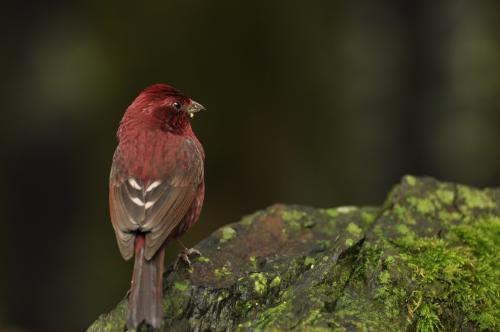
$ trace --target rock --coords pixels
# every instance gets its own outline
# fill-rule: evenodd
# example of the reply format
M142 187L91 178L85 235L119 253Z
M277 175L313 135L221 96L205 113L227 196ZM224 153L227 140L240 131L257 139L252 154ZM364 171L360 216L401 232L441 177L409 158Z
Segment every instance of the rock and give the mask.
M433 179L407 176L390 193L383 207L343 207L328 209L316 209L308 207L277 205L244 218L215 232L196 246L204 255L194 260L192 268L167 268L164 284L164 318L161 331L317 331L344 330L377 331L500 330L500 268L499 264L500 222L500 189L481 190L457 184L439 182ZM124 299L113 311L100 317L87 331L124 331L127 304Z

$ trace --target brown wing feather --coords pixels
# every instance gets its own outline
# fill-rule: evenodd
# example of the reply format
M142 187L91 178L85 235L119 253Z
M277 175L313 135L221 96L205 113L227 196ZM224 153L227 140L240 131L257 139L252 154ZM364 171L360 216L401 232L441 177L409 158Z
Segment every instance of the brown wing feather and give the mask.
M203 180L203 158L195 143L190 140L186 139L175 154L175 160L171 160L174 164L169 173L163 175L161 179L154 179L145 184L134 178L132 184L128 174L120 169L120 154L118 148L115 155L110 178L110 202L111 218L115 231L120 251L124 259L128 259L133 256L135 231L146 232L145 258L149 260L163 244L171 232L183 219L195 199L198 186ZM155 189L148 192L147 187L155 181L162 181ZM151 206L146 206L146 202L150 202ZM187 161L186 156L190 157Z
M139 225L133 222L134 218L131 214L131 209L127 207L127 201L124 201L124 186L126 186L125 177L120 170L118 166L120 164L115 162L119 154L118 149L115 152L114 161L111 169L109 193L109 201L111 220L117 240L118 246L123 258L126 260L130 259L133 255L134 249L134 242L135 236L132 232L138 229Z

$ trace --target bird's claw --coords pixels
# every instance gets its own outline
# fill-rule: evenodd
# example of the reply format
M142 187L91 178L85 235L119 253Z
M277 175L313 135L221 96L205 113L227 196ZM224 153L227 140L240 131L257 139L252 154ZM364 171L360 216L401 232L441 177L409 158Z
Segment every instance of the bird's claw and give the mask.
M190 267L191 265L190 257L193 256L200 256L202 255L200 251L196 249L192 248L184 248L179 254L177 261L175 265L177 266L178 262L182 260L185 263Z
M200 251L194 248L191 248L187 249L187 255L190 256L194 255L195 256L200 256L203 254Z

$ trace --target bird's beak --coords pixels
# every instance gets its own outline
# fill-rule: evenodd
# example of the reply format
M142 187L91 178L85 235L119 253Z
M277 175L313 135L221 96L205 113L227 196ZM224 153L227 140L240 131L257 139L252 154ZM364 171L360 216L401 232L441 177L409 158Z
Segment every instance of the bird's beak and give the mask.
M188 115L192 118L194 117L195 113L206 110L205 109L205 107L199 103L195 101L191 100L191 102L188 107L187 109Z

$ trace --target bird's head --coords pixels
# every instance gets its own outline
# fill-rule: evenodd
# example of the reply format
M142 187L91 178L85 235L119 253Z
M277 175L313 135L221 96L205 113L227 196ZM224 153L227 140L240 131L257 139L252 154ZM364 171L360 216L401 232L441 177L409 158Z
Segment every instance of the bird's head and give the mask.
M176 132L181 132L190 127L189 119L193 117L196 113L205 109L202 105L194 101L175 88L167 84L159 83L150 86L143 90L128 108L124 116L124 121L131 119L138 120L146 125L160 128L164 130Z

